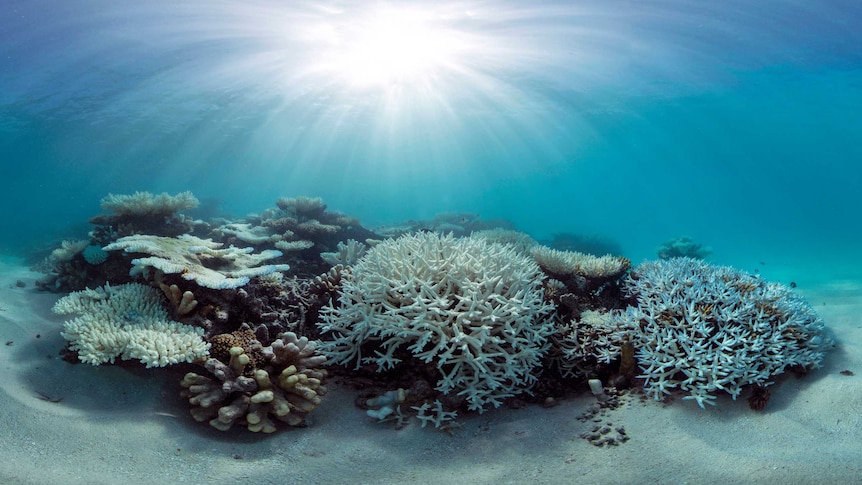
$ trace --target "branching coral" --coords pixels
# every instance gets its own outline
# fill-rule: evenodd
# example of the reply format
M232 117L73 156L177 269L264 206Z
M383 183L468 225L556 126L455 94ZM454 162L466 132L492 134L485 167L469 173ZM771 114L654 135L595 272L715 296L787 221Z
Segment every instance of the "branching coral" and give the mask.
M599 366L605 366L620 359L620 351L626 334L634 329L630 322L611 318L607 313L592 310L588 310L581 313L580 317L571 320L567 323L558 325L558 332L555 336L555 345L561 353L555 361L563 377L596 377Z
M252 248L239 249L235 247L221 248L222 244L189 235L181 235L175 238L146 235L136 235L121 238L103 248L107 251L123 249L126 253L136 253L147 254L151 256L132 260L133 267L130 274L145 273L152 269L160 270L166 274L181 274L184 279L192 281L206 288L219 289L238 288L248 283L250 277L268 274L278 271L287 271L290 265L278 264L258 266L265 261L282 255L278 250L268 250L253 254Z
M182 394L194 406L190 413L199 422L207 421L216 429L226 431L236 424L245 425L249 431L269 433L277 430L276 421L293 426L303 425L309 413L319 405L326 389L323 383L327 372L321 368L326 358L316 353L315 343L291 333L286 333L270 345L261 349L262 362L256 364L241 346L230 347L227 363L214 357L207 360L205 367L211 373L212 377L191 373L186 374L181 383L184 390Z
M339 265L349 266L355 264L365 253L367 249L366 245L350 238L346 243L342 242L337 243L338 252L324 252L320 254L322 259L333 266Z
M58 314L80 314L76 318L65 323L65 330L62 334L70 343L70 349L76 352L82 362L98 365L107 362L113 363L116 358L139 360L148 367L160 367L181 362L192 362L206 356L209 346L202 338L203 330L168 320L166 310L162 307L159 290L138 284L127 284L119 286L106 286L73 293L62 298L54 305L53 311Z
M643 263L625 280L625 292L637 299L637 305L614 314L612 321L634 327L633 340L647 395L659 400L676 388L689 393L684 399L694 399L699 405L714 404L716 391L724 391L735 399L745 385L766 386L772 383L772 378L790 367L810 369L818 367L826 351L834 345L834 340L814 310L789 288L731 268L711 265L691 258L677 258L668 260Z
M433 233L420 233L382 242L371 249L342 279L342 290L337 304L324 308L322 330L330 333L331 340L322 342L321 348L336 364L375 364L378 370L394 369L405 359L415 363L430 363L440 376L435 389L444 394L454 393L466 399L469 409L481 411L529 388L536 378L532 373L549 346L548 337L553 331L553 322L547 317L550 307L543 300L539 268L530 259L518 254L509 246L468 238L458 239Z

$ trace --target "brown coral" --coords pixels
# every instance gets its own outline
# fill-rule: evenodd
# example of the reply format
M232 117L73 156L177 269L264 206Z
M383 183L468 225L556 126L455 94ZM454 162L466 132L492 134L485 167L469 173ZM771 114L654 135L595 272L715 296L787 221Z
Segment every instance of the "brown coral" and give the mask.
M244 354L248 355L251 366L254 367L260 362L264 362L261 343L257 341L254 331L248 329L243 329L228 333L216 335L208 340L211 345L210 352L210 356L223 362L227 362L230 358L230 349L237 347L241 348Z

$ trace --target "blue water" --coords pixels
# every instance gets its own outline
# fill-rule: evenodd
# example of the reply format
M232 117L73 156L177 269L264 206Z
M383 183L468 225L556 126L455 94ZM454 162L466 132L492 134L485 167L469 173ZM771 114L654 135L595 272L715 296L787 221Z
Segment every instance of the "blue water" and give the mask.
M0 5L0 203L6 229L0 235L0 249L20 254L86 234L88 218L101 212L98 201L108 193L193 191L197 197L238 216L272 207L279 196L322 196L330 208L358 217L367 228L457 210L506 219L538 239L565 232L601 235L617 241L634 261L653 257L660 242L684 234L713 247L712 261L767 270L772 265L830 268L830 277L847 277L862 267L859 251L862 168L862 4L853 0L677 2L570 1L392 2L387 6L421 15L421 29L409 27L381 50L410 44L414 30L432 31L430 62L417 71L364 72L377 64L353 50L390 12L382 2L222 1L4 0ZM398 59L408 62L429 55L415 45ZM410 22L395 16L388 25Z

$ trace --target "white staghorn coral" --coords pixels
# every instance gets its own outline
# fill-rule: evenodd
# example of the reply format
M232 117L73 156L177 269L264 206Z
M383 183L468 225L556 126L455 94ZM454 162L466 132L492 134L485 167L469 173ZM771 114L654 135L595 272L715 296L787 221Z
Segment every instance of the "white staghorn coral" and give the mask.
M552 362L558 366L563 377L595 377L597 365L607 365L620 358L620 351L625 335L633 330L631 322L624 320L612 318L609 313L592 310L587 310L582 312L578 318L557 326L558 332L554 337L555 345L559 350L559 356Z
M143 253L151 256L132 260L133 267L129 274L136 274L154 269L160 270L166 274L181 274L184 279L194 281L201 286L213 289L238 288L248 283L251 277L269 274L278 271L287 271L290 266L286 264L276 264L260 266L262 262L283 255L279 250L265 250L259 253L252 253L252 248L239 249L233 246L222 248L222 244L188 235L181 235L175 238L147 235L134 235L121 238L103 248L107 251L123 249L126 253Z
M128 360L139 360L148 367L161 367L182 362L192 362L207 355L209 346L202 338L204 330L168 320L167 312L162 306L159 290L139 284L127 284L118 286L106 286L72 293L58 300L53 308L54 314L80 314L75 319L66 322L62 336L70 342L70 349L76 352L82 362L97 365L108 362L113 363L117 357Z
M488 405L499 406L501 400L527 390L536 379L532 373L549 347L548 338L555 328L548 314L551 309L543 300L540 269L532 260L516 253L512 247L471 238L458 239L433 233L419 233L381 242L375 246L344 275L338 303L324 309L322 330L330 332L333 340L321 342L321 348L333 363L350 364L373 363L380 370L395 368L404 357L435 364L440 376L435 389L444 394L454 393L465 398L471 410L483 411ZM364 354L362 349L371 350L373 354Z
M826 351L834 345L834 339L811 307L787 287L732 268L712 265L690 258L675 258L668 260L642 263L625 281L624 291L637 299L637 305L613 314L611 321L636 328L632 334L646 394L659 400L676 388L684 391L702 407L714 403L716 391L724 391L736 399L745 385L768 386L773 377L794 366L807 369L818 367Z

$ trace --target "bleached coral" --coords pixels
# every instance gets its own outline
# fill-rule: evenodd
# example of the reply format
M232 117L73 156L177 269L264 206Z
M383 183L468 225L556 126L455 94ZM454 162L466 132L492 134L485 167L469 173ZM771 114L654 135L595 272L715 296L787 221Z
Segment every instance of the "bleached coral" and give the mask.
M599 365L608 365L619 359L623 340L626 334L634 330L631 321L611 318L610 313L591 310L586 310L580 314L579 318L571 320L567 323L558 325L558 331L554 338L555 344L559 351L559 355L554 361L563 377L594 377Z
M440 400L436 400L432 403L426 402L419 406L412 407L413 410L417 412L417 417L420 421L423 428L428 424L433 424L435 428L442 429L448 428L457 416L457 411L446 411Z
M539 245L532 248L531 254L542 269L555 276L569 276L573 275L587 278L612 279L620 276L631 267L630 260L623 257L606 255L600 257L574 251L562 251Z
M288 331L269 346L260 350L261 362L257 363L247 354L253 350L237 346L229 348L229 359L227 363L215 358L208 359L205 366L213 377L188 372L180 383L184 389L182 394L194 406L190 413L199 422L208 421L211 426L225 432L236 424L245 425L249 431L271 433L277 430L276 421L283 422L291 426L304 425L308 414L319 405L326 390L323 382L327 371L321 368L326 358L316 352L316 344L304 337L300 338Z
M89 244L89 240L63 240L60 246L52 251L50 257L53 262L66 262L71 260L75 256L85 250Z
M277 234L270 228L262 226L254 226L249 223L235 222L237 223L226 223L214 229L215 233L223 237L227 236L231 236L245 243L255 245L270 243L274 243L283 239L283 235Z
M339 242L337 248L338 252L323 252L319 255L324 261L333 266L339 265L350 266L356 263L365 253L367 249L367 245L352 239L348 239L347 243Z
M209 345L202 339L203 329L193 327L169 320L166 310L162 306L159 290L135 283L118 286L106 286L72 293L58 300L53 309L54 313L66 315L79 314L76 318L65 323L63 337L70 342L70 349L76 352L82 362L97 365L108 362L113 363L117 357L127 360L139 360L148 367L161 367L182 362L192 362L207 356Z
M624 291L637 299L637 305L614 314L612 320L625 325L633 325L637 330L632 334L646 394L659 400L676 388L689 393L683 399L694 399L699 405L714 404L715 392L724 391L735 399L746 385L766 386L789 367L812 369L819 366L825 354L834 344L833 338L813 309L790 289L778 283L767 282L756 276L728 267L711 265L690 257L642 263L625 281Z
M532 260L516 253L511 247L478 239L443 236L433 233L418 233L383 242L370 249L342 279L342 290L337 303L324 308L322 328L332 340L322 342L321 348L335 364L374 364L379 371L394 368L404 359L434 364L439 374L436 390L444 394L453 393L465 399L471 410L483 411L489 405L498 406L505 398L521 393L535 382L534 370L549 347L548 338L554 330L552 319L546 317L552 308L543 299L540 270Z
M103 248L107 251L123 249L126 253L143 253L151 256L132 260L133 267L129 274L147 273L152 269L160 270L166 274L180 274L186 280L194 281L201 286L213 289L225 289L241 287L248 283L251 277L269 274L278 271L287 271L290 265L284 264L259 265L265 261L283 255L279 250L265 250L259 253L254 253L252 248L239 249L233 246L222 248L222 244L189 235L181 235L175 238L149 235L134 235L121 238Z
M312 241L304 240L286 241L282 240L278 241L274 244L277 249L284 251L299 251L311 248L315 245Z
M182 192L174 196L164 193L156 195L146 192L139 192L129 195L118 195L110 194L102 199L100 203L102 208L113 212L117 215L146 216L161 215L169 215L184 210L196 208L199 204L199 200L189 191Z

